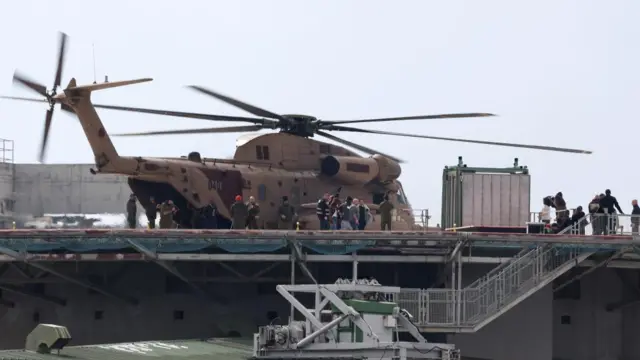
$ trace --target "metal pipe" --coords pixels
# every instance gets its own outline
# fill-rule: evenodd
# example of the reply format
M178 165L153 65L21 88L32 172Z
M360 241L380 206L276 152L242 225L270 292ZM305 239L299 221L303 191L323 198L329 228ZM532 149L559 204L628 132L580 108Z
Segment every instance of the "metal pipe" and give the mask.
M295 269L296 265L295 258L295 251L292 247L291 256L291 262L290 279L290 283L291 285L295 285ZM290 314L289 323L294 321L295 309L293 305L294 304L291 304L290 309Z
M462 253L458 252L457 257L457 264L456 264L458 269L457 274L457 300L456 319L459 326L461 323L461 318L462 288L462 267L461 254Z
M353 258L352 267L353 283L356 284L358 279L358 257L356 252L353 252L352 254Z
M310 334L295 344L294 348L300 348L305 346L311 343L316 338L321 335L325 333L329 330L337 325L344 320L350 315L344 313L343 315L333 320L314 332Z

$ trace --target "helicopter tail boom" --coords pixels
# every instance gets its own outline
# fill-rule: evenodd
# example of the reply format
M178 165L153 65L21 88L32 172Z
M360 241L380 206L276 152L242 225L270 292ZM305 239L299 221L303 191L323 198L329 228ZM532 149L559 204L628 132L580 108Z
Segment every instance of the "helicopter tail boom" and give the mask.
M117 87L132 85L140 83L152 81L154 79L148 78L139 79L120 81L110 82L98 83L86 85L76 86L74 78L65 90L66 91L73 91L71 92L80 91L89 91L89 92Z

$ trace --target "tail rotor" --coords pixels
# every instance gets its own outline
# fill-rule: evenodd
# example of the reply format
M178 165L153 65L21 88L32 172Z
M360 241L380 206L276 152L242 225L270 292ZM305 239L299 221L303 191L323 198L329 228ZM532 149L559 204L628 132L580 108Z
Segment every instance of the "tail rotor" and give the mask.
M56 102L55 98L62 79L62 74L64 65L67 35L63 33L60 33L58 60L52 89L49 91L45 86L26 77L17 72L14 74L13 81L37 93L45 99L42 100L14 97L1 97L10 99L28 101L41 101L49 103L49 108L46 113L43 134L38 161L43 162L50 129ZM63 104L63 110L71 111L71 109Z

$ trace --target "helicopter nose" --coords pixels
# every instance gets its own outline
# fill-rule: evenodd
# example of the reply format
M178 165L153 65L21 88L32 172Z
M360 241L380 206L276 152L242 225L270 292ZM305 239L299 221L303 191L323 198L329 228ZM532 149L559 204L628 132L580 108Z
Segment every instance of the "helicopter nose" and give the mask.
M66 99L66 95L65 93L62 93L58 94L52 97L52 99L56 100L57 101L62 101Z

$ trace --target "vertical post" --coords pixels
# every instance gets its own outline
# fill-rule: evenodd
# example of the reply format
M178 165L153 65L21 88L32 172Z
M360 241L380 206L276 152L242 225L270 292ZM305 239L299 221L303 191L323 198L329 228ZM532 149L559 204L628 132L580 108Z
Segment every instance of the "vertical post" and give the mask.
M456 278L456 264L454 263L451 267L451 293L450 291L451 296L449 297L448 297L447 301L449 301L451 306L447 306L449 312L451 312L452 316L452 321L454 324L457 322L455 309L456 309L455 305L456 301L456 291L455 293L457 283Z
M291 262L290 281L291 285L295 285L295 270L296 266L295 257L295 251L292 247L291 254ZM294 321L295 309L293 305L291 305L290 308L290 322Z
M352 271L353 283L356 284L358 279L358 259L357 254L358 253L354 252L352 254L353 261L352 262Z
M318 287L315 292L315 311L314 316L315 314L316 319L321 320L321 311L320 307L321 299L321 295L319 287Z
M462 261L461 256L462 250L461 248L458 252L456 261L457 269L457 302L456 317L458 325L460 325L462 320L461 312L462 306Z

